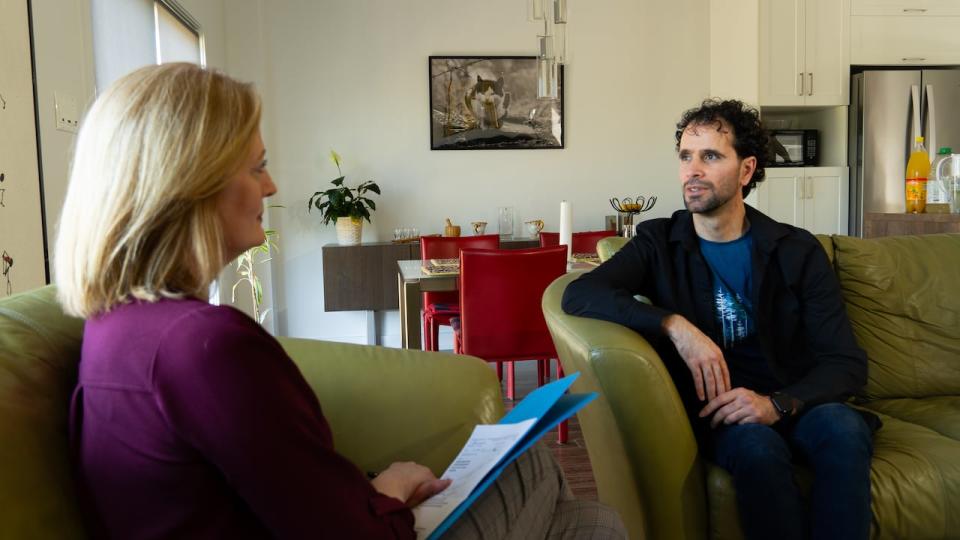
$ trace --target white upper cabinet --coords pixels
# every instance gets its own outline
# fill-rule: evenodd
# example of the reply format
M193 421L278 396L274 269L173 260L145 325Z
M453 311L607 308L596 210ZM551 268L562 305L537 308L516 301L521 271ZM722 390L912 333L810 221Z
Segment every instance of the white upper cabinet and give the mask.
M760 3L760 101L762 106L836 106L848 104L849 81L849 0L765 0Z
M760 38L760 63L761 105L803 105L805 101L804 81L806 77L804 60L802 12L803 8L803 0L771 0L761 3Z
M851 62L858 65L947 65L960 63L960 16L910 16L906 15L884 16L851 16Z
M808 74L806 105L847 105L849 101L849 21L847 0L806 0L805 29L806 70Z
M858 65L950 65L960 63L960 0L852 0L851 13L851 34L850 49L851 63Z
M861 15L886 16L960 16L960 3L956 0L852 0L851 13L855 16Z

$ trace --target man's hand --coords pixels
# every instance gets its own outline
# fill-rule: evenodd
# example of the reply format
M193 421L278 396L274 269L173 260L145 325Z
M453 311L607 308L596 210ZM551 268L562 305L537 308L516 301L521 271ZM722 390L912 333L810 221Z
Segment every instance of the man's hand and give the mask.
M731 386L728 369L722 353L718 346L695 326L683 317L679 315L674 314L666 317L663 322L663 327L666 333L670 338L678 352L692 373L698 397L701 401L706 400L712 401L715 397L730 390Z
M700 418L712 415L711 427L715 427L720 424L733 424L758 423L766 425L771 425L780 419L779 415L769 397L745 388L739 387L721 394L713 399L699 413Z
M395 462L370 482L378 492L405 502L412 509L431 496L444 490L450 485L451 479L437 479L429 468L413 462Z

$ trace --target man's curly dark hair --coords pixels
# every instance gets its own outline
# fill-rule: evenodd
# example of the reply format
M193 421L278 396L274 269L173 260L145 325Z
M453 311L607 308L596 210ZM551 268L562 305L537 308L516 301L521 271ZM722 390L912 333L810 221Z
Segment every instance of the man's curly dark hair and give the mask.
M765 167L767 160L768 136L766 131L762 129L758 111L738 100L722 100L714 98L703 101L699 107L687 110L678 122L675 135L677 152L678 152L683 131L690 125L716 125L719 131L722 122L732 129L733 145L739 158L756 157L757 165L749 183L741 188L744 199L765 177Z

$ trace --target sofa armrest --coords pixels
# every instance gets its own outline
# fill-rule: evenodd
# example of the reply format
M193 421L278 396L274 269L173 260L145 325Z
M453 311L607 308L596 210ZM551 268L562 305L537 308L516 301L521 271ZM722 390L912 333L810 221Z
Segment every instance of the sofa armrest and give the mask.
M330 423L337 451L349 458L363 470L378 471L397 460L411 460L426 465L438 476L449 465L478 423L496 423L503 415L503 405L496 373L482 360L467 356L279 337L282 345L295 362L318 397L325 416Z
M617 324L565 314L560 307L563 291L577 274L566 274L549 286L543 297L543 310L560 359L566 373L581 372L571 391L597 391L600 398L578 414L596 479L600 500L618 510L633 538L704 538L707 524L704 476L696 442L682 403L670 376L654 349L636 332Z

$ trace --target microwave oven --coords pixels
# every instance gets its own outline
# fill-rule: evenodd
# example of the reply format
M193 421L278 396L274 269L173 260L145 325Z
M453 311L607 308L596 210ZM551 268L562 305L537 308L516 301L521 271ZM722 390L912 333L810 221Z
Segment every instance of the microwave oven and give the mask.
M819 165L819 142L818 131L813 129L779 129L769 131L769 141L767 167L791 167L814 166Z

